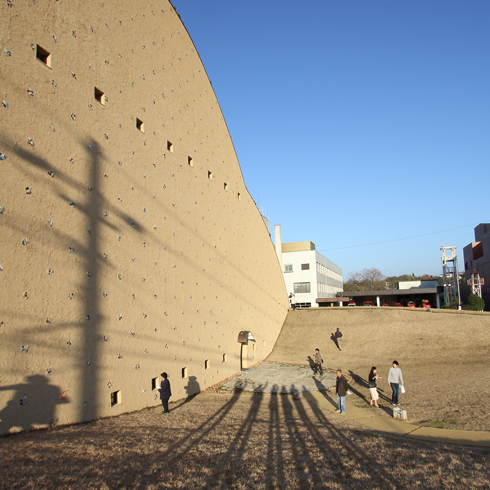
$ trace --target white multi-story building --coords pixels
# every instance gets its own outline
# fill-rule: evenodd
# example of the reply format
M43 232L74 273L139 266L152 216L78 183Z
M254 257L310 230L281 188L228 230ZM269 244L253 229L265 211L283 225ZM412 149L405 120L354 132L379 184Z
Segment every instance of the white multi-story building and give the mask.
M318 307L318 298L335 298L337 292L343 291L343 282L342 269L315 250L315 244L310 241L286 243L282 243L276 226L276 251L282 267L284 279L288 294L292 292L297 306L308 307Z

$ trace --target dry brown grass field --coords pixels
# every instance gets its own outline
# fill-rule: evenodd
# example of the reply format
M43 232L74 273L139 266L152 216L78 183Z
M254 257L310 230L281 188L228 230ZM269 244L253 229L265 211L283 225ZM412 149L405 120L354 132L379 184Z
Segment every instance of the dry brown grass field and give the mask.
M407 392L399 397L402 407L406 409L411 423L433 427L474 430L490 430L490 315L486 313L476 314L465 312L434 310L428 312L421 309L361 307L348 308L337 308L325 311L316 309L290 312L270 359L276 361L306 363L308 356L312 356L316 347L320 348L326 366L341 369L351 374L355 382L351 387L360 398L359 403L362 407L370 402L367 380L371 366L376 366L381 379L378 383L382 403L387 405L391 397L391 389L387 382L388 371L394 359L400 363ZM342 351L338 350L331 337L338 326L343 334Z
M344 417L322 409L304 397L294 401L290 395L252 395L238 392L234 394L202 393L191 399L171 404L171 413L163 416L161 407L81 425L14 435L0 439L0 488L145 489L169 488L272 489L330 488L335 489L408 489L414 488L447 489L490 488L490 449L409 440L368 429ZM290 362L303 362L319 343L328 366L340 366L354 375L353 389L361 396L356 403L363 404L364 382L372 362L386 372L393 357L398 358L404 373L407 390L405 402L412 423L414 415L423 420L448 420L458 422L449 427L488 428L488 360L484 359L487 317L479 317L480 326L472 326L465 316L401 311L347 311L340 310L296 312L291 314L271 358L288 357ZM341 327L345 338L341 353L329 344L333 324ZM295 341L288 347L288 336Z

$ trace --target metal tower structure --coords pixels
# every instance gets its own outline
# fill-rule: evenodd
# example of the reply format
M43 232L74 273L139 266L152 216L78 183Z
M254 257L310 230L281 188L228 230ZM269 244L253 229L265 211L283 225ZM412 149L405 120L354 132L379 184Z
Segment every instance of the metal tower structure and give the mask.
M443 280L445 304L449 306L456 306L461 309L459 282L459 276L457 262L457 257L455 251L456 247L454 246L446 247L441 245L442 257Z
M471 288L472 293L482 298L482 285L484 285L484 278L479 277L479 272L475 271L471 274L471 278L467 280L467 283Z

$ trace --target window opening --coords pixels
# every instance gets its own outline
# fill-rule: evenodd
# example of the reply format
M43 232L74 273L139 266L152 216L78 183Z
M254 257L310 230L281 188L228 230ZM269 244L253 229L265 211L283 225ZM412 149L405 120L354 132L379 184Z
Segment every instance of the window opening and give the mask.
M94 87L94 98L98 101L103 105L105 105L105 94L101 90L96 87Z
M36 45L36 58L42 62L44 64L50 68L51 68L51 53L50 53L39 45Z

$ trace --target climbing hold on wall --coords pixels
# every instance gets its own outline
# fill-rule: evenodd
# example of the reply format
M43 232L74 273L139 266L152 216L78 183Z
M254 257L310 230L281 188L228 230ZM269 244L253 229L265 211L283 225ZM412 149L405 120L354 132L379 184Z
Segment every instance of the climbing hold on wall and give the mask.
M86 363L87 366L90 366L91 362L89 359Z
M92 33L93 31L93 30L92 26L89 26L89 29Z
M52 319L49 317L47 318L46 319L46 323L51 324L52 323Z
M133 294L131 295L133 300L136 298L135 294Z
M140 365L138 364L136 364L135 367L136 370L139 370L140 369Z
M57 84L53 78L51 81L51 83L55 88L57 85Z
M88 188L89 191L92 191L93 189L90 185Z
M69 200L69 205L72 207L74 207L74 202L70 201Z
M145 348L144 353L147 354L148 354L148 352L147 348Z
M87 271L87 276L90 277L91 277L91 272L89 271Z
M55 132L55 130L54 126L51 125L50 127L50 131L53 132ZM50 174L52 173L54 176L54 173L52 172L47 172Z
M72 120L76 121L74 120L76 120L76 116L73 112L71 115Z
M75 72L72 72L71 74L74 79L76 79L76 75Z
M2 160L2 161L6 159L6 156L2 153L0 153L0 160Z
M22 344L21 351L22 352L28 353L29 347L29 345L27 344L23 345Z
M105 133L104 136L105 139L108 139L109 137L108 133Z
M69 248L69 253L70 253L74 252L74 248L70 247Z
M23 297L24 299L28 299L28 293L26 292L24 292Z
M118 279L121 280L122 280L122 278L121 274L118 274Z
M122 315L120 313L118 316L118 320L121 320L122 319Z
M28 244L29 242L28 238L26 238L22 240L22 245L24 245L24 246Z
M76 32L77 31L72 31L73 38L74 36L76 38L77 37Z
M110 388L112 387L112 384L110 380L107 384L107 387Z
M20 399L20 404L21 406L27 404L27 398L25 395L24 397Z
M5 56L9 57L11 56L11 52L5 48L4 49Z
M145 388L143 388L141 392L143 395L145 392Z
M30 146L34 147L34 143L32 139L30 137L29 139L28 137L27 142Z
M52 177L54 177L54 175L55 175L53 171L48 171L48 175ZM54 128L53 129L54 131Z
M83 405L85 409L86 408L88 407L88 401L85 401Z
M90 235L92 231L91 232L91 228L88 228L87 230Z
M70 163L74 163L74 159L72 158L69 159Z
M25 188L26 194L30 195L31 193L31 191L29 187L27 187Z
M131 336L134 337L135 337L135 332L131 332Z
M69 293L69 295L68 295L70 299L73 299L73 293Z
M107 298L107 293L103 293L103 297L106 298Z
M67 345L71 346L73 343L71 339L70 338L67 342Z
M108 255L106 254L103 255L104 259L108 259Z
M123 356L120 352L118 355L118 359L122 359L123 357Z
M86 320L90 320L90 315L86 315Z
M63 390L61 393L61 399L63 400L67 398L67 394L68 390Z
M48 377L51 373L53 371L49 368L48 367L45 371L45 373Z
M55 272L50 268L48 270L47 268L47 273L50 275Z
M143 317L146 318L147 318L147 314L145 313L143 313Z
M108 338L105 334L103 338L104 341L108 341Z
M53 39L56 44L58 41L56 36L54 35L53 34ZM34 1L36 0L32 0Z
M2 104L4 108L8 108L8 102L6 100L2 100Z

